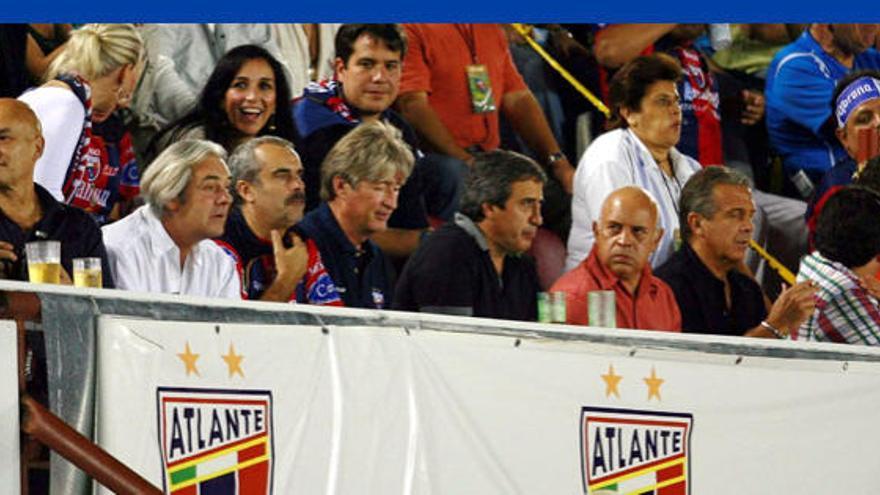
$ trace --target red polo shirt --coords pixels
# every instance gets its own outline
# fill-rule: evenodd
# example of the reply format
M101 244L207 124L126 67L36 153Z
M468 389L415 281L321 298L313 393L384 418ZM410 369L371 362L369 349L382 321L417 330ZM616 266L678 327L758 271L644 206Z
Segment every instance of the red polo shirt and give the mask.
M498 111L476 115L472 110L466 67L472 64L485 65L488 72L496 108L501 109L504 96L527 88L512 59L503 29L498 24L404 24L408 42L408 49L404 60L400 86L400 94L423 91L427 93L429 103L447 129L452 133L457 145L463 148L478 145L486 152L498 148L500 141L499 120Z
M599 290L611 290L615 291L616 321L619 328L674 331L681 332L681 317L677 303L671 288L661 280L653 275L648 262L645 266L635 294L630 294L623 285L619 278L599 262L595 244L587 259L575 268L565 274L552 285L550 292L561 291L566 293L566 322L570 324L588 325L587 292Z

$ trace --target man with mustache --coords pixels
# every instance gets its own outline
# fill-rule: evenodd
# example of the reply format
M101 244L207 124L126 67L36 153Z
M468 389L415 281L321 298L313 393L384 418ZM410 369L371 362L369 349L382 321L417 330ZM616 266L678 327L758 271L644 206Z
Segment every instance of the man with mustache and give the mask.
M262 136L251 140L237 147L229 159L235 205L230 213L223 235L216 240L236 261L242 276L242 285L249 299L282 302L295 301L312 304L341 306L342 302L334 284L323 264L319 250L313 240L304 241L290 230L302 217L305 204L305 191L302 176L304 168L291 142L272 136Z
M847 153L835 135L836 127L829 104L837 82L852 71L860 69L880 69L880 55L872 46L878 31L876 24L812 24L799 38L779 51L768 69L765 92L767 101L767 128L771 144L782 157L785 176L797 179L786 181L787 194L808 197L813 187L835 163L846 159Z
M301 237L315 242L328 272L345 306L381 309L390 307L393 295L391 265L381 249L372 241L372 237L388 229L388 220L396 208L400 190L413 170L414 155L395 127L381 121L362 123L335 144L321 166L322 203L308 214L293 228Z
M592 226L595 238L595 242L589 256L574 269L563 275L551 288L551 292L561 291L566 293L566 323L588 325L587 294L592 291L615 291L615 308L617 327L624 328L681 331L681 316L672 291L669 286L652 274L649 258L658 245L664 229L657 227L658 206L652 197L642 188L635 186L626 186L614 191L607 196L602 205L599 218Z
M521 255L529 249L542 222L541 209L546 174L533 160L513 152L499 150L476 155L472 171L466 181L460 208L454 220L431 234L408 260L396 288L394 309L470 316L532 321L537 319L537 293L540 289L532 259Z
M754 227L752 222L755 211L749 179L739 171L719 166L704 168L692 176L682 190L679 202L679 211L683 245L670 259L656 270L657 276L669 285L675 294L682 317L682 329L686 332L774 338L785 338L792 332L813 312L815 289L808 281L784 289L771 307L755 280L746 271L743 262Z

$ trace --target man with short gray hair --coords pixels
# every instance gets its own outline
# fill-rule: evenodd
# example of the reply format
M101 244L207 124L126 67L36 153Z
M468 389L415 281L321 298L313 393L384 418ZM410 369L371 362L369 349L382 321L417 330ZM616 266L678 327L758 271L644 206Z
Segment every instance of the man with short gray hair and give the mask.
M412 171L414 159L413 154L394 127L381 121L362 123L335 144L321 166L321 196L324 202L305 216L294 228L304 239L314 241L319 250L326 268L336 286L345 306L382 309L389 307L392 299L391 266L381 249L371 240L371 236L387 229L388 219L396 208L400 189Z
M203 140L184 140L174 144L161 153L149 166L142 180L141 193L147 203L124 219L102 228L112 271L118 288L137 291L233 298L242 298L241 283L234 261L209 239L222 235L231 201L229 190L230 175L225 162L226 152L217 144Z
M302 218L306 195L303 180L303 166L297 152L289 141L275 136L263 136L249 140L235 149L229 159L233 186L234 204L227 221L224 234L215 241L232 255L242 274L242 285L249 299L284 302L295 301L312 304L341 306L342 302L332 280L324 267L320 253L313 239L304 241L290 230Z
M473 169L466 181L460 209L453 222L446 224L428 237L405 265L396 289L394 308L401 310L530 321L537 320L537 295L539 285L533 261L522 255L529 249L542 222L541 209L546 174L534 161L522 155L507 151L495 151L476 156Z
M806 281L784 289L771 307L765 303L765 296L757 282L746 271L743 262L754 228L752 220L756 210L748 178L735 170L718 166L710 166L699 171L690 178L683 188L679 200L679 220L684 245L654 272L670 286L675 294L682 317L682 330L688 332L742 336L785 338L801 324L813 311L815 289Z

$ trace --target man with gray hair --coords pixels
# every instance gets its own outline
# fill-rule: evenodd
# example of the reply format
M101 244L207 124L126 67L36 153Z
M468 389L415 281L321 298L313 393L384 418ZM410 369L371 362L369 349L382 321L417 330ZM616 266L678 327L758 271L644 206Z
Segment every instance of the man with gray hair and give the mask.
M241 283L234 261L211 239L222 235L231 201L229 192L230 176L225 162L226 154L220 145L204 140L184 140L171 145L151 163L143 177L141 192L147 203L127 217L102 228L111 266L118 288L137 291L235 298L242 298Z
M305 239L314 241L319 250L326 268L336 286L345 306L382 309L390 306L392 299L391 266L381 249L371 241L371 236L387 229L388 219L396 208L400 189L411 173L414 161L413 153L401 138L399 131L389 124L380 121L364 122L337 142L328 154L321 167L321 195L324 202L305 216L293 229Z
M754 227L752 222L755 211L749 179L741 173L725 167L711 166L699 171L690 178L682 190L679 202L680 210L679 215L683 246L654 272L673 289L682 315L682 327L685 332L758 337L785 338L801 324L813 311L815 290L811 284L804 282L784 289L771 307L755 280L746 270L743 262Z
M396 289L394 309L530 321L537 320L537 293L540 289L533 261L522 255L529 249L542 222L543 186L547 178L540 166L525 156L510 151L494 151L476 156L462 196L460 211L452 222L443 226L428 237L405 265Z
M305 204L305 192L302 163L291 142L275 136L263 136L249 140L235 149L229 159L233 188L234 203L223 236L214 240L231 254L239 267L242 277L242 285L249 299L284 302L295 301L312 304L341 306L342 302L332 280L324 267L318 248L313 240L304 241L290 230L302 217Z
M652 273L649 258L658 246L664 230L658 226L659 211L655 199L643 188L636 186L625 186L610 193L602 203L598 219L592 226L595 241L588 257L575 268L565 274L552 285L550 292L564 292L566 296L566 323L599 326L588 318L588 293L594 291L614 291L616 327L623 328L674 331L681 331L681 317L675 297L670 287Z

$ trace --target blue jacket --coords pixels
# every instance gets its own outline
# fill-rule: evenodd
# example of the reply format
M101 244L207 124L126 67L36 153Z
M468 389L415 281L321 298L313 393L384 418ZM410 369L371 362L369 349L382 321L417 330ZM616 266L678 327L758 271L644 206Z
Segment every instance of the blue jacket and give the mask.
M768 70L765 92L766 102L766 120L771 144L782 157L785 170L789 176L802 168L815 183L838 161L846 157L846 153L834 135L835 124L830 120L832 115L831 99L837 82L851 71L822 49L807 30L796 40L779 51L774 58ZM871 48L855 57L853 70L880 68L880 55L875 49Z

